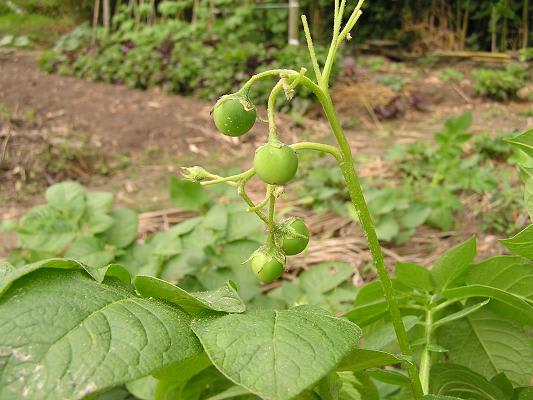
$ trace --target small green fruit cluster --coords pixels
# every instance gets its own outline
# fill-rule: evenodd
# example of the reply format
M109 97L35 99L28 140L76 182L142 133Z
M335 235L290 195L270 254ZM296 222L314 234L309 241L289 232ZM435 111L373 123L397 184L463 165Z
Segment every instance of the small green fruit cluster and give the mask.
M305 250L309 241L309 231L302 219L292 219L282 224L278 230L281 237L280 243L277 248L272 246L269 248L261 249L253 255L251 261L252 265L252 269L258 279L265 283L270 283L280 278L285 270L286 262L286 256L290 256L299 254Z
M279 142L265 144L257 149L254 159L254 166L257 176L266 183L273 185L284 185L293 179L296 174L298 167L298 158L296 153L291 147ZM233 137L240 137L249 131L255 123L257 116L255 107L247 96L240 93L234 93L220 98L215 105L212 113L215 124L218 130L225 135Z

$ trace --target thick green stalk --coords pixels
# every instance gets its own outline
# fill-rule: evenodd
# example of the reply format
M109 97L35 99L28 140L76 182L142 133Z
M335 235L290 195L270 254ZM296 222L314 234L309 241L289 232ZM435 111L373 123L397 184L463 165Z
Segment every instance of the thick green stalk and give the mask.
M424 349L421 356L420 365L420 380L422 387L423 392L427 394L429 390L429 377L431 365L431 355L430 348L431 340L433 329L433 320L434 310L430 308L431 306L431 302L426 311L424 327L424 336L425 342Z
M321 91L320 95L317 95L324 109L327 118L339 146L342 158L339 164L346 182L352 202L355 207L361 224L365 233L378 275L382 284L385 297L395 331L402 353L407 356L411 356L412 352L410 346L405 327L402 320L398 305L395 299L391 280L385 266L382 252L370 212L365 200L358 176L355 170L353 157L350 146L344 134L329 94ZM412 363L407 366L412 384L412 389L416 398L422 397L422 389L418 376L418 372L416 368Z

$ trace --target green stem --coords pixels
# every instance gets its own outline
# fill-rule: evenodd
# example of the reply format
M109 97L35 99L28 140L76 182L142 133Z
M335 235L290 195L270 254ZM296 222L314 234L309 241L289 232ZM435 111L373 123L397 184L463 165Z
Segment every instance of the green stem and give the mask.
M434 311L431 307L431 302L426 311L424 327L424 336L425 342L424 349L421 356L420 365L420 380L424 394L427 394L429 390L429 377L431 365L431 353L430 348L431 340L433 329L433 321Z
M336 113L331 99L328 92L321 91L317 95L319 100L323 107L327 118L339 146L341 157L339 164L346 182L352 202L356 210L363 229L366 235L370 249L378 275L382 284L385 297L391 318L402 353L407 356L411 356L412 352L410 346L405 327L402 320L398 305L395 299L391 280L385 266L383 256L371 215L365 200L358 176L355 170L353 157L350 146L345 136ZM418 372L413 364L407 366L412 384L412 389L416 398L422 397L422 390L418 376Z
M308 25L306 16L302 14L301 20L302 18L302 23L304 27L304 30L308 48L313 67L318 85L322 86L322 76L321 72L316 55L310 30Z
M312 142L302 142L290 145L291 148L296 151L309 150L317 151L327 153L333 156L338 162L342 158L341 154L337 147L325 144Z
M278 141L278 136L275 121L275 102L277 97L283 88L284 82L283 80L280 80L275 86L272 90L268 99L268 107L267 109L268 113L269 135L269 142L273 142Z

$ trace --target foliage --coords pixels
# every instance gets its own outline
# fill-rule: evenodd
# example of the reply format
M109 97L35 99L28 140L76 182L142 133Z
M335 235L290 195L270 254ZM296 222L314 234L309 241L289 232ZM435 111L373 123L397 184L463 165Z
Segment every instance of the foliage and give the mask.
M364 230L380 280L359 287L352 306L347 305L355 290L346 281L352 273L346 265L337 263L319 265L264 296L258 294L269 289L243 279L237 286L232 278L239 275L237 266L252 250L240 243L225 261L232 240L251 241L258 235L259 228L243 221L242 210L211 203L200 187L224 183L236 191L267 231L266 243L249 258L261 255L285 266L286 255L280 246L285 238L294 238L293 219L278 220L275 205L284 188L268 183L264 200L256 204L247 196L246 185L256 173L254 168L225 178L199 167L183 168L187 182L172 180L171 198L178 207L209 211L129 249L121 261L134 273L115 263L85 263L68 259L49 259L16 267L0 262L0 398L66 399L97 398L101 395L124 396L123 385L133 396L145 399L221 399L235 397L287 400L296 398L332 400L369 398L445 400L453 399L514 400L528 395L533 369L533 348L527 332L533 324L533 224L502 243L513 254L475 262L477 249L475 236L451 249L435 261L431 269L412 263L397 263L394 278L390 278L355 168L352 155L329 96L329 71L334 60L330 56L321 69L308 36L310 54L316 74L316 83L295 70L271 71L250 78L237 94L244 94L261 78L280 76L268 100L269 145L278 148L289 147L293 152L316 151L335 157L342 172L354 208ZM135 236L132 229L122 233L121 212L111 209L112 195L86 193L74 183L50 187L44 208L63 217L38 226L45 236L32 231L29 243L61 248L87 232L120 249L129 247ZM313 92L321 103L339 146L306 142L283 146L276 130L275 98L282 93L290 100L299 84ZM464 143L469 140L470 114L446 122L445 129L436 135L437 145L416 155L426 155L437 161L429 171L417 170L413 178L431 176L431 181L445 189L446 175L458 166L469 173L470 164L463 164ZM518 150L516 162L525 185L525 198L529 215L533 216L533 129L508 141ZM343 27L339 7L336 14L332 52L346 39L360 14L356 7ZM448 187L480 190L494 182L476 175L476 182L453 175L455 182ZM54 234L70 221L79 229L55 239ZM168 274L179 286L153 276ZM200 256L202 268L188 270ZM86 215L99 215L98 224L92 224ZM173 258L181 259L176 268L171 268ZM325 303L330 311L317 307L316 303Z
M460 71L456 69L447 67L449 68L443 68L440 72L440 77L442 80L446 82L451 81L462 81L464 78L464 74Z
M499 100L509 100L515 98L518 91L525 85L529 78L529 73L526 67L519 64L508 64L505 70L478 69L472 72L474 79L474 88L477 93L481 95Z
M16 14L12 13L4 15L0 15L0 37L5 36L26 37L31 41L38 44L47 46L51 45L64 33L71 29L73 22L69 17L54 18L35 14Z
M496 232L510 233L521 227L517 222L517 215L523 208L523 201L508 181L508 176L494 168L494 162L505 162L514 155L511 146L504 141L512 134L501 134L494 138L486 134L471 136L469 132L472 121L471 113L447 120L443 130L435 135L435 146L419 143L391 147L386 158L392 160L401 178L399 185L378 179L363 180L365 195L375 223L379 238L386 241L393 241L398 244L404 243L414 234L417 227L424 224L443 230L451 230L455 223L454 215L463 208L460 195L473 192L492 197L490 210L479 210L481 221L486 229ZM295 191L301 198L300 202L319 213L332 210L341 215L350 215L357 220L354 210L350 206L342 175L338 170L326 163L305 173Z
M50 187L46 192L47 203L33 207L18 222L4 221L3 228L17 233L19 249L11 254L11 262L17 265L53 257L72 257L92 267L100 267L108 264L123 254L136 238L138 221L137 215L133 210L126 208L112 208L113 194L105 192L86 192L81 185L73 182L64 182Z
M221 93L230 93L242 85L248 75L268 69L282 68L294 63L306 66L311 77L312 69L303 46L288 46L275 42L265 42L263 37L254 38L254 34L234 29L242 20L228 19L220 22L213 28L218 36L225 37L223 41L212 37L203 28L203 22L190 23L179 20L161 20L156 24L135 28L135 21L127 18L125 13L114 16L119 28L107 36L102 27L97 34L97 47L91 46L92 30L88 25L82 25L60 39L52 51L46 52L41 59L41 66L46 71L112 83L118 83L141 89L158 86L169 92L194 95L199 98L213 100ZM250 95L255 102L265 101L268 94L266 85L258 85ZM319 59L325 59L325 50L318 48ZM306 99L309 95L303 92L299 104ZM237 18L238 12L232 18Z

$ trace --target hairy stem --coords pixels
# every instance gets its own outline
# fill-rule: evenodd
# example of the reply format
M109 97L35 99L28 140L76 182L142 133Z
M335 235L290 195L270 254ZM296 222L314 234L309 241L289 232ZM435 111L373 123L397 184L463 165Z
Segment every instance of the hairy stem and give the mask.
M384 258L382 252L370 212L366 203L359 179L354 167L354 161L350 146L345 136L336 113L331 99L328 92L321 90L315 93L323 107L327 118L339 146L341 157L339 164L346 182L352 202L356 210L363 229L365 233L378 275L382 284L385 297L391 318L402 353L407 356L411 356L412 352L410 346L405 327L402 320L398 305L395 299L391 280L384 263ZM411 380L413 392L416 398L420 398L423 394L416 367L412 364L408 364L407 368Z

